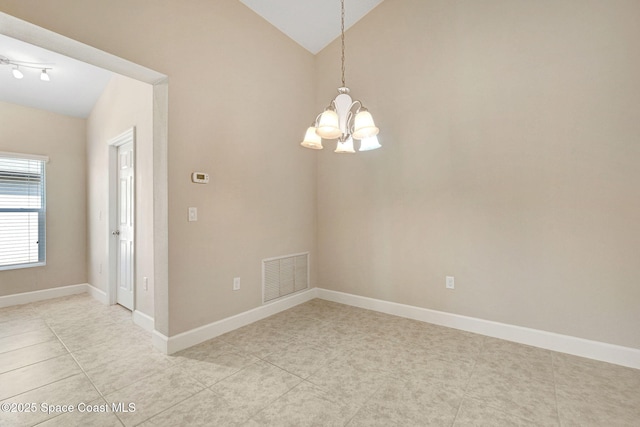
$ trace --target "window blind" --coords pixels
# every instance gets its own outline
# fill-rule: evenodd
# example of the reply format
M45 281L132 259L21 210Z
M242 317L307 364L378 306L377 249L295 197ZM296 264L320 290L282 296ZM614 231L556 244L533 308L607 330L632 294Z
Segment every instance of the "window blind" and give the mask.
M0 153L0 269L17 268L43 264L45 260L45 219L46 215L45 202L45 159L25 158Z

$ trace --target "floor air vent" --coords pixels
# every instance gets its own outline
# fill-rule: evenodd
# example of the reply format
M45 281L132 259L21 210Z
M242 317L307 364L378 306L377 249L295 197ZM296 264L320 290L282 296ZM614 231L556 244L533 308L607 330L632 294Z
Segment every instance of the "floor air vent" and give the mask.
M304 289L308 288L309 277L308 260L308 253L298 254L266 259L262 260L263 278L263 304Z

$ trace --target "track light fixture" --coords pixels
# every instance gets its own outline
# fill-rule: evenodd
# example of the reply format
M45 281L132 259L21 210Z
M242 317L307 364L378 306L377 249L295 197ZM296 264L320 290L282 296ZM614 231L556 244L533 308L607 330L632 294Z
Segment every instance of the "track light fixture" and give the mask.
M312 149L322 149L322 139L338 139L336 153L355 153L353 139L361 140L359 151L366 151L376 149L381 147L376 136L380 130L375 126L372 116L359 100L353 101L345 84L345 54L344 21L345 13L344 0L341 0L341 31L342 53L341 59L342 63L342 85L338 90L338 95L322 113L318 115L314 123L307 129L304 139L301 144L304 147Z
M41 70L40 79L43 81L50 82L50 76L48 71L54 68L46 66L51 64L37 63L18 61L12 60L6 57L0 55L0 65L7 65L11 67L13 76L17 79L22 79L24 75L20 68L24 68L37 69Z
M12 70L12 72L13 76L17 79L21 79L25 76L24 75L19 69L18 66L14 66Z

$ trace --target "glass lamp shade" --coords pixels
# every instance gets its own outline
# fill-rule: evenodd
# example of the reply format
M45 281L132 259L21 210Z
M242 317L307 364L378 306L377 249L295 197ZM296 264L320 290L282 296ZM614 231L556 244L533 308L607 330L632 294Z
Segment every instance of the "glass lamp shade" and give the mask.
M373 135L375 136L368 137L361 140L359 151L367 151L376 149L381 147L378 140L377 136Z
M353 137L357 139L362 139L374 136L378 134L379 130L375 125L372 117L370 113L366 110L362 110L355 116Z
M318 125L316 129L316 133L321 137L327 139L332 139L339 138L342 134L339 125L339 121L337 113L334 110L328 109L321 114Z
M355 153L354 147L353 140L350 136L344 141L340 141L340 139L337 143L337 146L335 150L336 153Z
M318 150L323 148L321 141L321 137L316 133L316 128L312 126L307 129L304 139L301 143L302 146L307 148L314 149L318 149Z
M50 80L50 78L46 70L47 69L43 69L40 75L40 79L43 81L49 82Z

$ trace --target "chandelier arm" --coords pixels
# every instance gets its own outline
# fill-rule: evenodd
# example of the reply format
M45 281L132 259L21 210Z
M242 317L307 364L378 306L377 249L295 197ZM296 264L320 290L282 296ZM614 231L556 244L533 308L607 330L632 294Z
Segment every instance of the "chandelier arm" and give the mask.
M330 110L337 111L337 107L335 103L335 99L333 99L329 104L323 111ZM317 116L319 117L322 113L321 113Z
M358 100L354 100L351 104L349 108L345 111L347 112L345 120L346 120L345 127L347 134L345 135L352 135L353 133L354 119L355 115L359 112L362 107L362 103ZM355 114L353 110L358 104L360 106L355 110Z
M349 110L346 119L346 126L345 126L347 133L346 135L351 136L353 133L353 128L354 122L353 124L353 119L355 116L351 110L350 108ZM353 103L352 106L353 108Z
M357 100L354 100L349 110L351 111L356 104L360 105L359 106L356 111L356 115L362 109L364 109L364 107L361 101Z
M317 127L319 123L319 120L322 115L322 113L318 114L314 122L312 123L314 127Z

